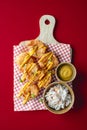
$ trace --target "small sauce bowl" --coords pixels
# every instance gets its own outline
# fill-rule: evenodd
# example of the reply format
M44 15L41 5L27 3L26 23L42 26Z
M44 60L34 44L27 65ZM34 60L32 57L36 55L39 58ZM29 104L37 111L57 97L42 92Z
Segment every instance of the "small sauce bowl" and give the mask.
M59 64L55 70L55 75L58 81L59 81L66 82L64 83L70 82L74 80L76 76L76 69L74 65L70 63L66 62L63 62Z

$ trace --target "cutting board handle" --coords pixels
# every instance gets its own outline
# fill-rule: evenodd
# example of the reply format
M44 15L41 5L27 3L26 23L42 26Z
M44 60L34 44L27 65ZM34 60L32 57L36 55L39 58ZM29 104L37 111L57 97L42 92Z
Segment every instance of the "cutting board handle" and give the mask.
M44 15L40 18L39 22L40 26L40 33L38 37L36 38L38 39L44 42L44 43L51 44L57 44L55 43L59 44L59 42L55 39L53 35L53 31L55 26L55 18L51 15Z

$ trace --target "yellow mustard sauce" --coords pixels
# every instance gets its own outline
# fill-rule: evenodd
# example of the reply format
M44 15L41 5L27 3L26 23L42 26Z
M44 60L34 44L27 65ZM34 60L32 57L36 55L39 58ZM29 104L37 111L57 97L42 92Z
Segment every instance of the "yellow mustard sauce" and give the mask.
M64 64L66 65L61 66L61 68L59 70L58 74L61 80L67 81L71 79L73 74L73 71L70 65Z

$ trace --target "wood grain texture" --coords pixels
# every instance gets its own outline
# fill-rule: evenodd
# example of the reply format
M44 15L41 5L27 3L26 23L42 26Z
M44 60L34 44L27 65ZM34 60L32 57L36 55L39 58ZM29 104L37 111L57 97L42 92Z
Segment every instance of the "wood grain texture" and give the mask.
M46 44L63 44L65 43L61 43L56 40L53 35L53 33L55 25L56 20L55 19L52 15L44 15L40 18L39 23L40 29L40 33L38 37L36 39L40 40ZM27 45L28 44L30 40L26 40L19 43L21 45ZM72 49L70 47L71 56L71 60L72 58ZM44 23L46 22L47 19L49 22L49 24ZM66 45L67 47L67 44Z
M51 15L44 15L40 18L39 22L40 28L40 33L38 37L36 39L40 40L45 43L48 44L61 44L54 38L53 33L53 32L55 25L55 18ZM29 41L30 40L25 40L27 41L23 41L18 44L24 45L27 45ZM49 22L49 24L46 24L45 21L48 20Z

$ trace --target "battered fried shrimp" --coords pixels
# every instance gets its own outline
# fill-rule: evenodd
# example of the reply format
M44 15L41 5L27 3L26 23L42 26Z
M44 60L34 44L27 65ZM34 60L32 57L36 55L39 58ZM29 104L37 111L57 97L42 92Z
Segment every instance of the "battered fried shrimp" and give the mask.
M48 61L45 68L46 68L46 71L52 70L54 68L58 66L58 60L54 54L48 59Z
M37 85L29 85L27 82L20 91L19 95L18 96L18 97L23 96L24 100L23 99L23 104L24 104L28 103L26 102L29 101L29 99L31 99L37 97L39 93L39 89Z
M23 62L21 63L20 68L21 68L28 62L31 57L31 55L32 57L35 52L36 52L37 46L36 46L32 48L27 52L27 54L24 58Z
M37 40L32 40L25 46L27 46L29 50L26 52L24 52L18 55L16 59L16 63L18 64L19 68L22 72L21 80L22 82L26 81L26 82L20 90L19 95L18 93L18 97L22 97L21 96L24 98L23 103L24 104L26 104L30 99L34 98L39 95L39 90L42 88L46 88L51 81L52 77L52 74L54 74L53 69L53 68L57 67L58 63L58 59L57 58L53 53L53 52L49 51L51 52L46 52L47 46L42 43L41 41Z
M32 62L31 63L25 64L26 65L22 68L23 72L22 77L21 75L21 80L22 82L26 80L27 79L31 79L29 78L33 76L31 75L33 75L38 71L38 67L37 64L36 64Z
M52 78L51 73L50 71L49 73L47 73L43 79L39 81L38 82L38 87L40 88L44 87L42 88L46 88L51 81Z
M45 75L45 71L43 69L41 72L41 70L37 72L37 76L38 80L41 80Z
M30 48L36 46L40 47L38 48L43 48L41 47L45 46L45 44L39 40L35 39L36 40L30 40L27 44L28 47Z
M29 43L27 45L29 49L31 49L35 47L37 47L37 48L33 55L35 58L41 58L42 55L46 52L47 46L42 43L41 41L37 40L33 40L29 41Z
M59 62L56 56L53 54L52 58L53 64L53 68L58 66Z
M31 73L32 74L27 76L29 77L27 78L29 81L30 83L30 80L32 84L37 84L38 81L42 79L45 75L45 72L43 71L38 70L38 71L33 74Z
M26 72L22 74L20 81L22 82L26 80L27 74Z
M39 61L38 59L38 63L41 68L45 67L49 59L49 57L53 56L52 55L52 52L47 52L49 53L45 53L40 59Z
M19 66L23 63L24 59L28 54L29 53L24 52L20 54L16 57L16 62Z
M48 70L50 70L54 68L55 67L57 67L58 63L58 59L56 57L52 52L47 52L49 53L46 53L42 56L38 62L38 63L42 69L44 67Z
M17 97L23 96L25 93L25 92L30 84L29 82L28 82L24 84L20 90L19 95L18 93Z
M34 60L31 56L31 59L29 55L27 52L24 52L20 54L16 57L16 62L18 65L20 70L23 72L28 68L29 64L34 62Z
M32 73L35 74L38 70L38 65L35 63L34 62L30 68L29 67L28 73Z
M32 85L30 86L31 98L33 98L37 97L39 93L39 89L37 85Z

